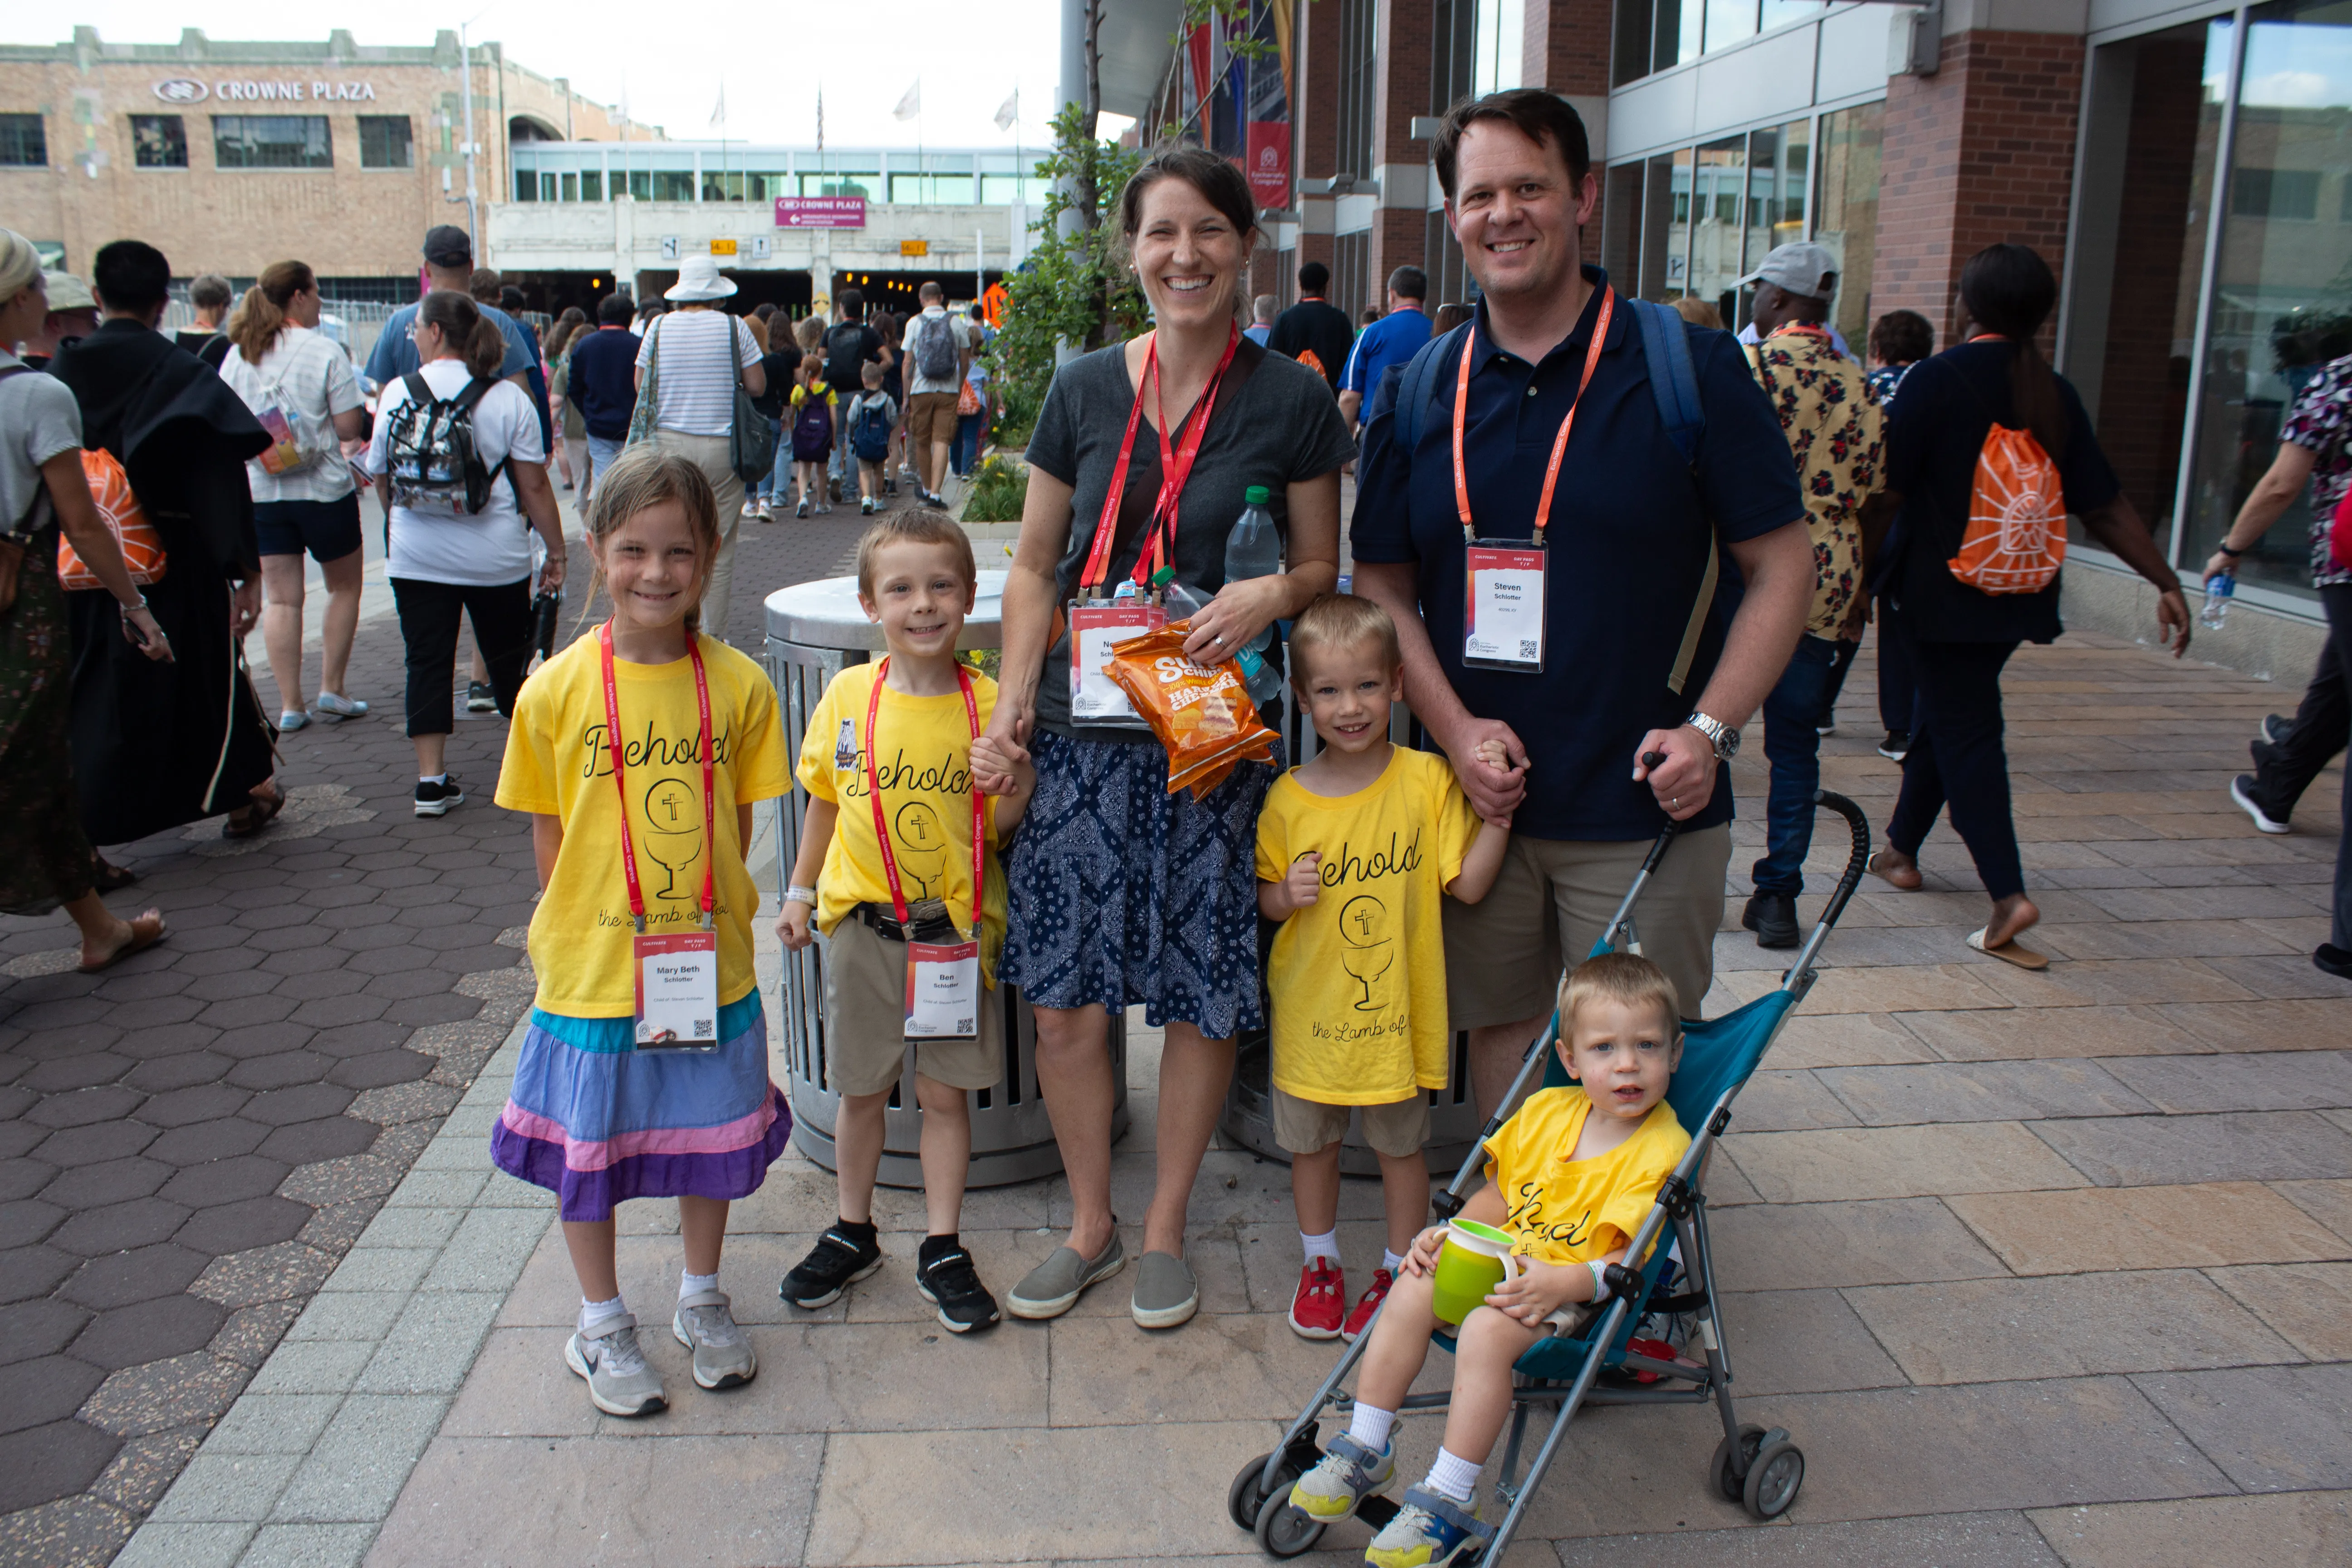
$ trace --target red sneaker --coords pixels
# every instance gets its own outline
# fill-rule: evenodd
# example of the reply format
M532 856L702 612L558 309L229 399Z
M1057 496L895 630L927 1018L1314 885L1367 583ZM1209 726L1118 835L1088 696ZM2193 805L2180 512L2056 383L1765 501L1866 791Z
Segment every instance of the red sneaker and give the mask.
M1385 1267L1375 1269L1371 1284L1349 1314L1339 1331L1341 1339L1351 1344L1360 1337L1393 1284L1393 1275Z
M1289 1324L1300 1336L1313 1340L1328 1340L1338 1336L1346 1307L1342 1270L1326 1259L1318 1258L1302 1268L1300 1279L1289 1314Z

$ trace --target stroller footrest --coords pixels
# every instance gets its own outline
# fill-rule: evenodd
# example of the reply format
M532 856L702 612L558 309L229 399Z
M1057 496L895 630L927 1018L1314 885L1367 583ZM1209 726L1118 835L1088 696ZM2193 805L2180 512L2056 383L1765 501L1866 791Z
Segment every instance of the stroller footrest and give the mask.
M1402 1505L1395 1500L1387 1496L1375 1494L1365 1498L1356 1509L1354 1517L1369 1525L1375 1533L1386 1527L1400 1510Z

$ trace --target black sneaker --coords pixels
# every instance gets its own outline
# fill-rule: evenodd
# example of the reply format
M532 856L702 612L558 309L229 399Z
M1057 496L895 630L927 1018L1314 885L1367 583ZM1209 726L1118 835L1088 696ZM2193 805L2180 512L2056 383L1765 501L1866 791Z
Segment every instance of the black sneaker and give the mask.
M884 1259L877 1241L859 1244L835 1226L822 1234L808 1255L782 1279L779 1294L784 1301L806 1310L818 1310L839 1299L848 1285L870 1277L881 1268Z
M1877 748L1878 754L1890 760L1899 763L1905 760L1910 746L1911 736L1907 733L1890 730Z
M1759 891L1749 899L1742 917L1742 927L1757 933L1759 946L1767 950L1794 948L1799 944L1800 935L1795 900L1784 893Z
M2229 792L2231 801L2247 813L2259 831L2266 835L2284 835L2291 832L2291 823L2285 816L2273 816L2266 804L2259 795L2259 779L2253 774L2239 774L2234 777Z
M2284 745L2294 728L2294 720L2273 713L2265 716L2259 728L2259 740L2273 747Z
M951 1332L963 1333L997 1323L1000 1317L997 1301L979 1280L971 1255L960 1246L918 1267L917 1286L923 1297L936 1307L938 1321Z
M467 689L466 707L468 712L479 713L491 711L495 705L495 697L491 687L488 682L469 681Z
M2315 967L2336 978L2352 981L2352 951L2328 943L2323 942L2315 950L2312 959Z
M436 783L421 780L416 784L414 800L415 815L419 817L436 817L444 816L453 807L462 804L466 797L454 771L445 774L443 783Z

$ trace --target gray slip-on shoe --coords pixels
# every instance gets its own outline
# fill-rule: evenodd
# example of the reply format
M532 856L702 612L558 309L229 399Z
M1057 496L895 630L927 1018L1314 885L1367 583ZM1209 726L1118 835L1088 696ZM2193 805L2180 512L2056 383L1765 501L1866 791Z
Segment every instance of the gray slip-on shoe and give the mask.
M673 1321L673 1336L692 1352L692 1375L698 1385L707 1390L727 1389L748 1384L757 1373L757 1358L747 1336L732 1318L730 1298L724 1292L710 1289L680 1299Z
M1090 1261L1067 1246L1060 1247L1015 1286L1005 1300L1005 1308L1015 1317L1030 1320L1049 1320L1068 1311L1087 1287L1118 1273L1126 1262L1123 1246L1116 1231L1104 1251Z
M587 1382L592 1403L600 1410L617 1416L633 1417L653 1414L666 1408L666 1399L659 1374L646 1361L638 1343L635 1315L623 1313L572 1336L565 1347L565 1360L572 1371Z
M1131 1314L1138 1325L1146 1329L1165 1329L1181 1325L1196 1314L1199 1305L1198 1286L1192 1270L1182 1259L1162 1252L1147 1252L1139 1263L1139 1274L1131 1303Z

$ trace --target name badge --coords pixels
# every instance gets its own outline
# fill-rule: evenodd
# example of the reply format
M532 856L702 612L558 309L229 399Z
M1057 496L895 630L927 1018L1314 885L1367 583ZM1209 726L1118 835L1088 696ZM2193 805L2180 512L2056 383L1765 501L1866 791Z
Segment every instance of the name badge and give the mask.
M1097 603L1071 603L1066 606L1071 654L1071 705L1073 722L1148 728L1123 691L1107 674L1112 645L1159 628L1168 620L1164 607L1139 599L1131 598Z
M1463 661L1465 666L1524 673L1540 673L1544 658L1546 551L1517 542L1476 542L1466 549L1466 595Z
M908 942L905 1035L913 1039L976 1038L981 1001L980 945L976 940L948 943Z
M719 960L716 931L697 931L675 934L634 934L633 962L635 973L635 1047L640 1050L715 1050L719 1043L717 1035Z

